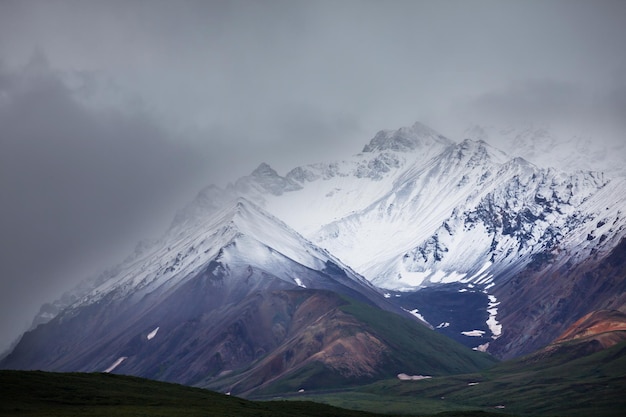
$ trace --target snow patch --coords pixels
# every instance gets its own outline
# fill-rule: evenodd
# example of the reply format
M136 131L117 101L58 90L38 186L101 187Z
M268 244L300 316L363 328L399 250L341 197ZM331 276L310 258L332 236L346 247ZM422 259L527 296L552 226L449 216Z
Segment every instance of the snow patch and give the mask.
M430 279L430 283L439 283L446 284L456 282L460 282L468 274L464 273L461 273L454 271L447 273L444 271L437 271Z
M426 319L420 314L418 309L408 310L403 308L403 309L416 317L422 321L426 323L428 323Z
M435 327L438 329L445 328L450 326L450 323L448 322L443 322L441 323L437 326Z
M482 352L487 352L487 350L489 346L489 342L480 345L472 349L474 350Z
M156 335L159 329L159 327L157 327L147 335L147 340L149 340L153 339Z
M430 282L433 283L440 283L446 276L446 275L445 271L439 270L437 270L429 279Z
M492 262L488 261L481 267L481 269L474 274L474 275L469 278L469 281L471 281L479 277L485 272L486 272L488 268L492 266Z
M485 331L479 330L473 330L471 331L464 331L460 333L463 334L463 335L471 337L481 337L484 335Z
M492 337L494 340L501 336L502 330L502 325L498 322L496 318L498 309L494 308L500 304L497 300L495 296L491 295L488 295L489 301L487 312L489 313L489 317L486 323L492 333Z
M112 365L102 372L106 373L110 373L111 372L120 365L123 361L127 359L127 357L123 356L119 358L112 364Z
M294 278L295 283L300 287L305 288L306 288L306 285L303 284L301 279L299 278Z
M479 285L483 285L491 282L493 278L493 274L485 274L485 275L476 280L475 283Z
M418 380L431 379L432 377L433 376L419 375L410 375L403 373L397 374L397 378L404 381L411 380Z
M419 271L415 272L411 271L407 271L402 263L402 271L399 275L399 280L403 283L412 287L408 290L412 290L415 287L419 286L427 279L432 275L433 271L430 269L423 271Z

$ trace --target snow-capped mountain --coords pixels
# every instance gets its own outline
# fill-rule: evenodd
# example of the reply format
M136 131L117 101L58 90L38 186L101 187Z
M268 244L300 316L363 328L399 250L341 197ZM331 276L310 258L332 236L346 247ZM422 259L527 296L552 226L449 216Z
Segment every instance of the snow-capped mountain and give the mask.
M543 258L556 259L556 253L564 263L581 263L590 256L607 256L625 235L625 223L621 213L626 204L626 186L622 178L597 171L566 171L548 166L538 166L523 158L502 152L482 140L467 139L457 144L419 124L409 128L380 132L351 160L311 165L297 168L287 174L280 193L255 193L255 200L349 265L379 287L391 290L413 291L428 286L462 285L462 290L483 292L486 297L482 331L493 341L502 334L502 298L494 295L498 286ZM543 162L550 161L550 149L560 152L567 147L560 142L543 142L535 135L531 145L518 139L522 153L528 154L531 149L544 156ZM276 181L258 175L258 171L239 181L247 183L249 188ZM459 333L470 333L478 328L477 324L473 329L459 329ZM280 177L273 169L271 177Z
M165 293L194 277L205 274L220 281L227 276L252 275L251 268L260 271L262 275L273 276L291 286L304 288L333 289L341 293L360 292L359 299L364 297L375 303L380 303L381 295L379 290L328 252L314 245L277 218L243 197L238 197L213 210L200 221L175 223L164 237L139 251L115 268L108 278L73 304L73 308L96 303L104 298L113 299L131 298L137 300L149 294ZM327 274L321 278L308 271L321 271ZM228 281L228 286L235 288L241 283ZM253 282L246 278L247 285Z
M290 296L289 291L307 291L308 296L320 290L357 300L375 308L381 308L408 317L412 317L384 298L380 291L328 253L312 244L273 216L243 198L239 198L207 217L202 225L182 232L180 227L173 227L162 240L119 266L115 274L68 307L52 320L26 333L10 355L3 359L1 367L54 370L109 371L115 370L153 377L161 366L159 378L186 383L243 366L279 345L287 335L288 328L277 322L266 328L257 323L260 341L252 337L245 340L224 340L224 335L232 333L241 314L250 314L240 310L247 305L259 306L254 300L275 298L280 292L297 304L298 296ZM218 355L221 359L208 371L197 364L211 359L210 355ZM239 341L247 346L242 353ZM236 332L232 337L241 339L242 335Z
M79 309L127 299L157 315L157 308L141 304L146 300L161 300L193 282L201 286L186 295L185 308L193 310L195 304L218 306L248 297L253 289L317 288L339 292L392 311L391 302L468 345L504 357L525 353L546 344L593 307L574 289L589 273L602 279L599 271L605 271L609 279L594 288L594 308L622 308L625 276L621 263L607 271L601 269L604 261L618 257L626 235L626 179L594 170L564 170L539 164L551 159L543 155L563 149L556 139L537 133L512 137L508 154L479 138L455 142L418 123L410 127L379 132L352 158L297 167L282 176L266 163L224 188L208 186L176 216L169 230L160 240L142 246L122 264L86 286L79 300L55 319L62 321ZM565 292L568 298L557 308L548 301ZM546 301L539 309L528 308L537 298ZM574 284L568 285L566 270L571 272ZM514 145L535 163L519 156ZM447 312L454 298L455 314ZM484 130L473 135L488 138ZM220 287L218 293L202 289ZM154 320L144 326L159 326Z
M185 230L186 222L176 223L164 238L129 258L116 269L116 273L48 322L26 333L11 353L0 361L0 368L37 369L53 371L116 372L175 382L205 386L242 395L267 386L298 371L304 375L295 382L313 387L328 380L341 384L394 376L400 372L446 374L460 370L473 372L493 363L493 359L478 354L436 333L384 297L380 291L324 250L317 247L270 214L241 196L205 218L203 224ZM403 330L397 334L388 334L388 324ZM451 361L440 352L447 350L455 359ZM407 337L415 341L415 345L405 346Z

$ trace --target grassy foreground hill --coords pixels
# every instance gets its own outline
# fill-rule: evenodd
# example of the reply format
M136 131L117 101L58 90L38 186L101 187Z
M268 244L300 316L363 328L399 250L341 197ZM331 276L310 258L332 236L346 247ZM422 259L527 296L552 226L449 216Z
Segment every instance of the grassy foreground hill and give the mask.
M528 416L566 416L623 417L626 412L626 342L622 342L610 348L589 354L580 350L585 347L579 343L568 342L554 354L546 354L546 350L521 358L501 363L492 368L476 373L438 377L416 381L403 381L396 379L387 379L349 391L319 394L307 393L306 398L342 407L402 414L408 414L416 410L432 414L448 410L482 409Z
M375 417L384 415L344 409L308 401L250 401L197 388L134 377L99 373L53 373L37 371L0 371L0 416L44 416L48 417L61 416L67 417L80 416L108 416L125 417L147 416L164 417L175 416L266 417L285 417L289 416L316 417ZM446 417L488 417L492 414L480 412L446 414Z

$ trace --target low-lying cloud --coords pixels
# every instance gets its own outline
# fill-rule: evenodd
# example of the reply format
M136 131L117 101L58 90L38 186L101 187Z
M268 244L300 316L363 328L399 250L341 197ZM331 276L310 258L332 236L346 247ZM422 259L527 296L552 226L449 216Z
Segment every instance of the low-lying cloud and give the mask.
M139 232L159 215L169 199L176 199L189 181L197 176L206 161L194 147L171 139L162 128L139 108L123 112L111 109L91 109L83 105L72 90L40 58L19 72L12 72L0 67L0 193L2 200L2 214L0 218L0 273L3 283L0 302L4 311L15 311L15 316L2 316L2 333L22 327L32 318L20 314L25 304L41 304L42 296L67 283L69 279L58 274L83 266L86 259L108 254L111 245Z

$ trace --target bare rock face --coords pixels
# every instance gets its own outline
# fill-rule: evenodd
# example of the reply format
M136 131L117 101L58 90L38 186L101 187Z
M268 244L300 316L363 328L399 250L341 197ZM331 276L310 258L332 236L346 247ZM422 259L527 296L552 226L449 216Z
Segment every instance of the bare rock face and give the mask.
M591 312L580 319L573 324L558 338L552 343L577 342L594 340L599 342L601 347L604 349L608 348L626 339L626 313L616 310L601 310Z
M560 335L564 340L582 336L585 331L596 332L602 327L599 323L596 328L592 324L594 319L602 316L594 311L610 309L615 310L623 310L626 305L626 281L624 275L626 260L626 239L623 239L607 256L588 259L582 262L561 264L556 262L541 266L534 265L514 276L496 291L497 298L503 300L500 317L505 331L500 338L492 343L490 351L504 358L508 358L528 353L547 345ZM580 316L585 316L577 328L575 323ZM611 326L608 322L602 325Z

